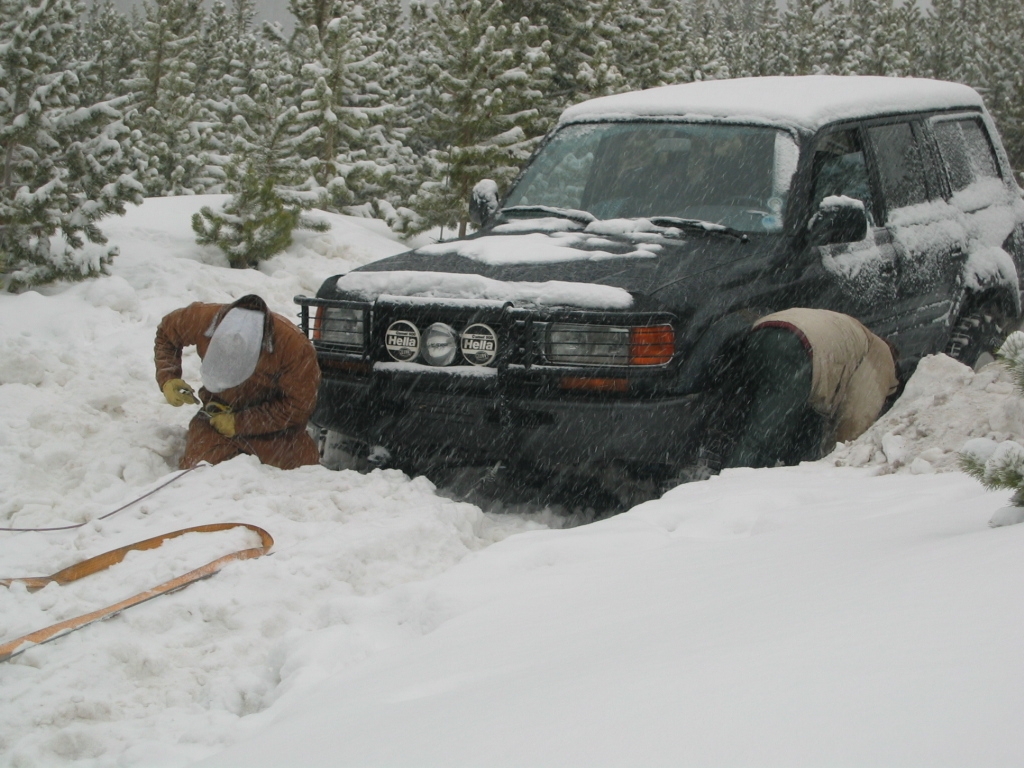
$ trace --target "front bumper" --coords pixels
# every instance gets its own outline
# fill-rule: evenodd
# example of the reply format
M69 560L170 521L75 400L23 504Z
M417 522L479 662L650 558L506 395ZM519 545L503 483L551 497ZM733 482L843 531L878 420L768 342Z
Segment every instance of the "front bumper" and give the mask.
M581 465L617 461L638 465L683 465L693 460L704 415L705 398L701 395L628 397L576 396L531 388L516 368L483 376L479 369L465 371L379 363L365 375L333 374L325 369L313 423L371 445L381 445L398 458L480 464L498 461L525 462L547 466Z

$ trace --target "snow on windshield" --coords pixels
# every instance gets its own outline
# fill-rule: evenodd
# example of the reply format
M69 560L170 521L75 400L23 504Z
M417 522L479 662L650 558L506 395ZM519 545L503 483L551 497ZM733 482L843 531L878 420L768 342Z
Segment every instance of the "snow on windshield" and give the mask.
M780 231L785 204L798 155L797 145L788 133L768 128L732 125L653 122L615 122L603 124L570 125L558 131L536 157L505 201L505 206L545 206L586 211L601 219L667 216L708 221L751 233Z

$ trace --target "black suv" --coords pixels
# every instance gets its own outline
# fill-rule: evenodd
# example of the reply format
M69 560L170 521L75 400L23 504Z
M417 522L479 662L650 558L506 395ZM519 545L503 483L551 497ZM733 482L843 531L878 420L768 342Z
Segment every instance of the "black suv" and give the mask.
M469 237L422 247L325 280L315 298L299 297L302 325L316 346L323 376L314 422L334 439L389 455L400 467L421 468L423 462L524 463L549 467L618 464L672 471L695 462L723 368L756 317L792 306L828 308L855 316L897 348L904 377L922 356L944 351L970 365L995 346L1021 314L1020 270L1024 256L1024 203L994 125L977 92L963 85L928 80L863 77L782 77L694 83L600 98L568 108L502 201L492 181L477 184L470 207L479 230Z

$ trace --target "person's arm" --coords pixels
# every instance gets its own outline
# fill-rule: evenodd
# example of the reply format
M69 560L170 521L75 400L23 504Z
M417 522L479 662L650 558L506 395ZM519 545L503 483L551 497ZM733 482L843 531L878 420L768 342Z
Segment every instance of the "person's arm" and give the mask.
M195 345L208 328L221 305L197 303L170 312L163 318L157 329L154 346L154 355L157 381L161 388L169 381L180 378L182 373L181 359L183 347Z
M305 426L315 407L320 377L320 372L314 347L299 329L287 321L282 321L287 324L284 328L280 322L275 325L275 336L276 354L280 355L281 367L277 380L276 396L261 404L235 412L235 429L237 435L257 435L277 432L291 427Z

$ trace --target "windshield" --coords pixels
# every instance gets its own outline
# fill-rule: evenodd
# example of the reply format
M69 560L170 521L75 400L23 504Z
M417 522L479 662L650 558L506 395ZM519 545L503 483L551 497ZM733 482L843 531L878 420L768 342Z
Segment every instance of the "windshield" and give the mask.
M708 221L750 233L781 230L790 181L796 168L798 149L790 134L769 128L701 123L614 122L610 123L571 125L559 130L542 149L504 202L504 206L545 206L586 211L600 219L670 217Z

